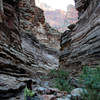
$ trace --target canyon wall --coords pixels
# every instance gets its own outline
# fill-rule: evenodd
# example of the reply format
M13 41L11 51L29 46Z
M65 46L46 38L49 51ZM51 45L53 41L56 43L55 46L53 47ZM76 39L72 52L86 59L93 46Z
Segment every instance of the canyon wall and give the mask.
M49 24L45 22L45 19L43 10L35 6L34 0L32 0L34 1L30 0L28 4L26 1L27 0L24 0L23 4L21 0L19 3L20 15L20 25L21 29L22 29L27 32L31 32L39 41L41 43L47 45L45 46L52 48L50 47L58 49L61 47L59 46L60 40L59 42L60 37L60 33L55 30L49 26Z
M36 38L39 38L35 35L37 34L43 34L43 36L45 36L47 33L49 29L47 29L48 27L47 23L45 23L43 12L40 8L36 7L35 4L34 0L0 0L0 100L12 100L8 98L15 97L18 95L25 86L25 82L29 80L31 78L35 79L41 75L45 74L51 69L58 67L58 58L59 52L55 49L51 47L53 47L49 42L52 42L52 39L46 43L49 45L46 45L42 44L46 41L43 41L43 43L39 43L42 42ZM20 98L20 95L17 99L14 98L13 100L22 100L25 98ZM49 35L52 37L50 38L53 38L53 35ZM53 34L53 31L52 33L48 33L49 34ZM55 47L58 49L58 46ZM47 37L46 37L47 39L49 38ZM59 40L60 39L56 40L59 41ZM45 30L45 35L44 33ZM59 38L58 34L57 35ZM50 49L49 47L50 44Z
M66 6L66 10L68 11L60 10L62 9L49 10L49 8L45 9L47 10L44 9L44 14L47 22L53 27L58 30L58 31L63 33L64 31L68 29L67 26L71 24L76 23L78 19L78 13L76 9L75 10L75 6L74 6L70 4L70 6L69 4L67 8ZM39 6L43 9L41 5Z
M58 64L59 48L60 48L59 43L60 42L59 39L60 35L57 31L52 29L45 21L43 10L42 10L39 8L35 6L34 0L30 0L27 4L26 0L20 0L19 4L20 16L20 27L22 46L23 50L27 55L27 51L29 55L30 53L31 55L34 59L36 64L37 65L41 68L47 69L51 68L51 69L56 66L57 68Z
M29 67L31 63L28 56L23 53L21 45L21 36L19 28L19 23L18 16L19 18L18 12L16 8L17 7L18 7L17 3L15 2L7 0L8 1L4 0L3 1L0 5L3 5L1 6L2 10L0 14L1 16L0 21L1 19L0 26L0 99L2 100L7 99L12 96L15 96L18 91L23 89L25 86L25 85L24 81L27 80L28 77L31 77L32 73L32 71L27 67ZM16 7L14 4L16 3Z
M49 4L44 3L39 0L36 0L36 5L40 8L44 10L44 15L47 23L49 23L51 27L52 27L58 30L58 31L63 33L64 31L68 29L67 26L71 24L76 23L78 19L78 12L75 8L75 6L71 4L67 5L66 6L66 10L52 8L51 6L48 6Z
M62 34L61 39L61 49L60 62L60 66L67 69L79 70L83 67L82 66L90 65L88 66L97 65L100 63L100 0L75 0L76 8L78 10L79 18L77 23L69 26L69 30L66 31Z

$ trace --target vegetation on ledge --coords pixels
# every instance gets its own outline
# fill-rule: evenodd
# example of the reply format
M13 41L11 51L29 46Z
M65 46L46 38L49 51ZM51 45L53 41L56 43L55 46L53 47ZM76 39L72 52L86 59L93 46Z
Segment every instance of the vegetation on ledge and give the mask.
M75 84L79 84L79 88L84 88L82 89L86 90L81 96L83 100L100 100L100 67L91 68L91 67L86 66L86 68L85 66L77 79L79 81ZM61 69L59 70L51 70L50 74L49 72L49 76L52 80L53 78L54 87L55 87L62 91L67 91L69 94L75 87L71 84L72 78L70 76L70 72L69 72L65 70Z

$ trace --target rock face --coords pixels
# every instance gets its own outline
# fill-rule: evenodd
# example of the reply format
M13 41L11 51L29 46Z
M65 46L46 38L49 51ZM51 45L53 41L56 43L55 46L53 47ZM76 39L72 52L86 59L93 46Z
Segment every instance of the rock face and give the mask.
M54 9L46 4L41 2L38 0L36 0L36 5L45 11L44 12L44 13L46 21L51 25L49 26L53 26L52 27L57 29L58 31L63 32L67 29L69 29L66 27L70 24L76 23L78 19L78 14L77 10L76 10L74 5L69 4L66 8L67 11L66 11L59 9Z
M77 69L79 70L82 66L87 65L97 65L99 64L100 50L100 18L100 1L98 0L75 0L76 6L77 11L78 9L79 15L79 19L76 25L70 25L69 28L70 30L65 31L62 35L61 38L61 48L60 65L61 67L69 69Z
M65 15L63 21L64 19L64 21L63 25L59 28L59 31L63 32L69 28L67 27L71 24L75 24L78 20L78 11L76 10L74 5L69 4L67 7L67 11Z
M64 25L64 20L66 15L66 11L58 9L52 10L48 10L50 9L44 11L44 12L46 20L51 26L58 29Z
M36 78L36 74L39 73L45 74L49 69L52 69L58 67L58 54L59 54L57 50L48 47L41 43L40 44L41 41L37 39L36 34L40 34L45 33L41 31L46 31L45 34L48 30L47 27L48 27L46 23L44 18L43 11L35 6L35 4L34 0L29 0L31 1L25 0L0 0L0 100L5 100L13 96L16 96L25 86L25 81L27 81L31 78ZM50 40L48 43L49 46L49 42L51 42ZM23 99L18 98L21 100ZM53 36L54 35L50 36L53 37ZM55 47L58 48L58 47L59 46Z
M24 29L24 31L32 33L32 35L33 35L38 39L40 43L44 44L48 47L51 47L59 49L60 48L59 43L60 43L59 39L60 37L60 33L53 29L48 25L49 24L45 22L44 14L43 10L42 10L34 5L36 4L32 2L34 2L35 1L31 1L28 3L24 1L22 2L21 0L19 3L20 14L21 12L20 17L20 21L21 25L20 23L22 29Z
M25 85L26 84L22 82L30 76L31 78L32 74L32 71L29 71L28 65L29 67L31 63L30 62L29 57L28 57L22 52L21 41L20 33L19 28L19 22L18 17L19 17L17 13L18 13L16 9L17 5L16 6L11 2L3 0L3 11L1 15L2 22L0 24L0 98L1 100L6 99L17 94L15 93L24 88ZM23 77L25 77L24 79L23 81ZM14 3L15 5L15 2Z
M75 6L74 6L70 4L69 6L68 4L67 11L65 18L65 23L66 25L75 24L78 20L78 12L75 8Z
M68 28L66 27L70 24L76 23L78 19L78 13L73 5L68 5L67 9L66 7L67 11L62 10L58 9L54 10L49 10L49 9L44 11L44 13L46 20L51 26L55 28L61 32L63 32Z
M56 31L52 29L51 28L46 22L45 24L45 19L43 13L43 11L39 8L35 6L34 0L27 3L26 0L22 0L19 2L20 18L20 22L21 34L22 46L23 50L26 54L31 55L32 59L33 57L34 59L35 64L39 66L41 68L45 69L49 69L49 68L51 69L57 67L58 65L58 50L55 49L59 49L59 36L60 38L59 32L57 35L57 31ZM52 68L51 67L52 65Z

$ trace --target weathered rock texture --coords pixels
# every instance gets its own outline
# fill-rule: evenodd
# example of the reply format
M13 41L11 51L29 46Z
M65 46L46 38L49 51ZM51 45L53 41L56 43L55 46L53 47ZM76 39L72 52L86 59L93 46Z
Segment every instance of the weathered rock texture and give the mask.
M25 79L25 78L30 77L32 76L32 71L29 70L28 66L30 66L31 62L30 63L29 57L28 57L22 52L21 41L20 33L19 28L19 24L17 10L16 11L17 4L16 7L11 2L3 0L3 8L4 12L1 14L1 18L2 22L0 24L0 99L3 100L15 95L20 90L24 88L25 84L23 82ZM23 81L23 77L25 77L24 80Z
M43 44L39 43L39 42L35 36L36 33L37 35L39 30L40 31L43 29L43 31L46 31L46 29L44 28L40 28L44 26L47 27L45 21L43 14L43 11L35 6L35 4L34 0L0 0L0 100L5 100L13 96L16 96L25 86L25 81L28 81L30 77L31 78L35 78L37 73L37 75L38 75L42 73L43 74L49 70L50 69L58 67L58 61L57 56L58 58L58 53L55 49L49 48ZM25 99L24 98L22 99L18 98L21 100ZM16 100L15 98L12 100Z
M34 0L30 0L27 4L26 0L20 0L19 4L20 16L20 25L22 45L23 50L26 54L31 55L34 60L35 64L39 66L41 68L47 69L49 68L53 68L58 66L58 57L57 59L58 55L59 55L57 50L55 49L59 49L59 39L60 35L59 34L58 35L56 31L52 29L51 28L46 22L45 24L45 19L43 13L43 11L39 8L35 6ZM55 31L56 33L54 33Z
M60 48L59 43L60 43L59 39L60 37L60 33L50 27L45 21L44 13L43 10L42 10L39 8L35 6L34 0L29 1L29 3L25 2L26 0L22 2L22 0L21 0L19 4L20 14L21 12L20 17L20 21L21 25L20 23L22 29L25 29L23 30L31 33L38 39L40 43L44 44L48 47L52 47L55 48L55 46L58 50Z
M96 65L100 63L100 0L75 0L76 6L77 11L78 9L79 15L79 20L76 25L70 25L69 28L70 30L65 31L62 35L61 38L61 50L60 63L61 67L66 68L78 69L79 70L81 66L86 65Z

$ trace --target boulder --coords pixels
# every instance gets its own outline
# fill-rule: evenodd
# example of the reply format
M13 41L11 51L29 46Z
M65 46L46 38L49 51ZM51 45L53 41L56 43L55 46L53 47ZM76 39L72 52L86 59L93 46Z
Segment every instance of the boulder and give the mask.
M71 95L74 97L78 97L82 95L82 94L86 94L87 92L87 90L85 89L79 88L77 88L71 91Z

